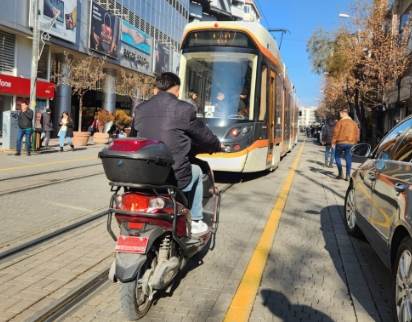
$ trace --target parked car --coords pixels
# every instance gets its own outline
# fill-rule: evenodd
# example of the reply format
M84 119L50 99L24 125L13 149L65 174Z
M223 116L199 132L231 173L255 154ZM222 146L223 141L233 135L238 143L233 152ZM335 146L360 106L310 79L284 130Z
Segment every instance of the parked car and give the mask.
M352 175L345 199L345 225L348 233L355 236L364 235L385 265L391 269L393 278L393 296L395 320L400 321L412 321L412 315L412 115L390 130L371 154L369 145L363 144L355 145L352 150L354 157L363 158L364 162Z

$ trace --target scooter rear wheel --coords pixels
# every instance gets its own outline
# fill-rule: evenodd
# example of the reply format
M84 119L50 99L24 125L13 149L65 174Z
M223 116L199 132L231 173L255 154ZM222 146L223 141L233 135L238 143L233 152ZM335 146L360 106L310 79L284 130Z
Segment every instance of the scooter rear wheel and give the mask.
M145 295L143 293L141 286L138 285L137 280L127 283L122 283L120 287L120 294L121 306L122 310L130 321L134 321L140 319L147 313L150 308L152 301Z

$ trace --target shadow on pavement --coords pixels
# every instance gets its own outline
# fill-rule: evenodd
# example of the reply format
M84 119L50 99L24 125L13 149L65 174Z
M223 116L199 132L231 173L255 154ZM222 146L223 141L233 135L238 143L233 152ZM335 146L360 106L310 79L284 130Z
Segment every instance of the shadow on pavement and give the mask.
M356 238L349 236L345 239L346 231L344 227L343 220L344 207L341 205L332 205L322 209L320 213L321 218L321 228L325 243L325 248L329 253L336 270L343 282L347 285L351 292L351 296L355 298L362 306L366 310L370 316L379 321L391 321L387 318L392 317L389 297L391 293L390 273L384 266L369 244L365 237ZM361 276L350 276L353 272L354 266L358 266L362 272ZM357 279L365 280L366 286L355 285ZM372 298L372 302L369 297L364 297L368 292ZM348 257L349 253L351 260L344 262ZM349 280L352 279L352 284Z
M324 185L324 184L315 180L311 177L305 174L304 171L300 170L296 170L296 173L301 176L308 180L309 180L314 183L320 186L321 187L326 189L336 195L343 199L344 197L345 196L341 194L336 191L336 190Z
M261 292L261 297L263 302L263 306L267 307L271 313L284 321L290 321L294 320L299 321L305 321L309 317L310 321L334 322L329 316L322 312L314 308L307 305L295 304L291 303L287 297L283 294L279 292L273 290L267 289L262 289Z

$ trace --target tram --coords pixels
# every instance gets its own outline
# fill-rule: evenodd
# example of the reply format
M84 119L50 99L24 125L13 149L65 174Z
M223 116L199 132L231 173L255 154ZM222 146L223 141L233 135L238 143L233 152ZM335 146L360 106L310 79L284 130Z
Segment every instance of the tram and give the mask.
M198 118L203 118L209 128L218 136L224 147L224 152L211 155L199 155L198 157L207 161L215 171L246 173L276 169L282 157L289 152L297 142L298 126L298 109L293 86L286 74L286 68L281 59L276 42L270 34L261 24L253 22L195 22L187 25L181 47L180 76L182 82L180 97L185 100L189 100L196 106Z

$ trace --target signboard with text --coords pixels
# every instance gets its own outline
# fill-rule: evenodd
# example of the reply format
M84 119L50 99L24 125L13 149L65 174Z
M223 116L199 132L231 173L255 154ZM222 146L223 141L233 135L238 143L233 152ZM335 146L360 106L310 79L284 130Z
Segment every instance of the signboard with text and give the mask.
M0 74L0 94L4 94L27 97L30 96L30 79L26 78L12 76L8 75ZM53 83L42 81L36 81L36 95L38 98L49 99L54 99L55 87Z
M90 23L90 49L113 58L118 58L119 48L119 18L112 14L93 2L92 3L92 7Z
M78 23L78 0L39 0L39 8L40 14L39 18L40 22L40 28L54 36L72 43L76 43L76 39Z

